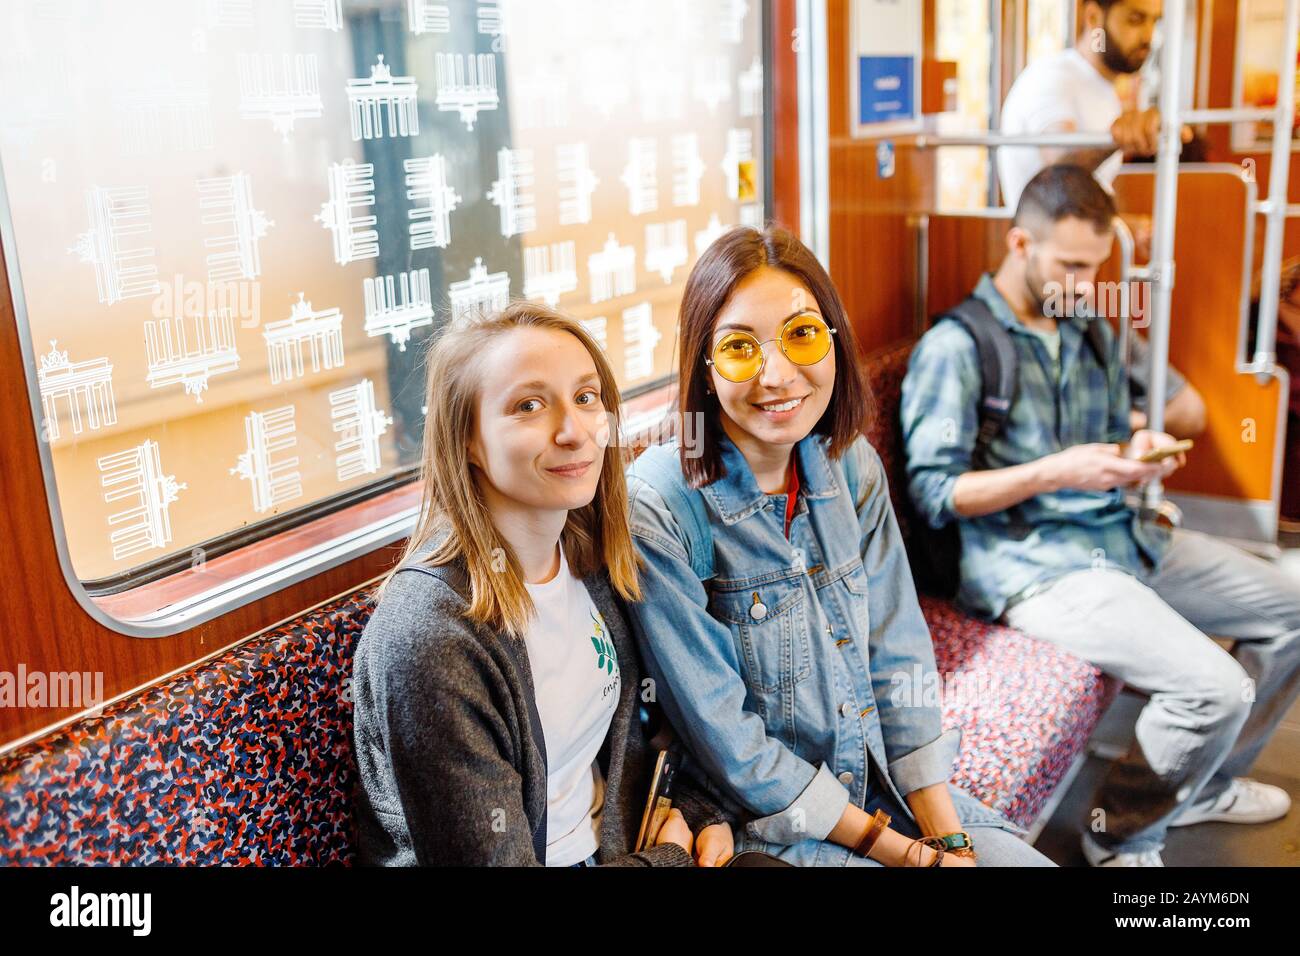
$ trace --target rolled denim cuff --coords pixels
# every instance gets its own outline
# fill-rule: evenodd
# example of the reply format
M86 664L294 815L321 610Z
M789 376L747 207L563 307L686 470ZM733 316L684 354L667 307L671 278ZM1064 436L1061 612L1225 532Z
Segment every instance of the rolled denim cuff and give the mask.
M849 802L849 792L831 771L827 764L823 763L808 785L787 808L767 816L750 821L747 825L747 832L758 840L781 845L791 845L808 839L825 840L838 823Z
M890 777L900 794L905 795L921 788L948 781L952 774L961 739L961 732L958 727L944 732L936 739L889 763L888 770Z

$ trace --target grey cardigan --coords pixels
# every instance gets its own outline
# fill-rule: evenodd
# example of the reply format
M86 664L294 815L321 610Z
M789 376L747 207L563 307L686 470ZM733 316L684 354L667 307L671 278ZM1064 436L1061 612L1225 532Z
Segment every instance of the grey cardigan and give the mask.
M541 865L535 846L544 844L547 780L544 740L538 736L533 682L523 641L468 622L468 582L462 563L435 569L410 564L395 575L362 634L353 663L354 731L359 774L356 802L360 863L375 865ZM607 786L597 856L603 866L691 866L691 856L674 843L632 854L655 755L644 740L639 721L640 666L623 611L603 573L583 580L616 649L621 673L621 693L599 760ZM684 774L676 775L674 801L693 830L733 819Z

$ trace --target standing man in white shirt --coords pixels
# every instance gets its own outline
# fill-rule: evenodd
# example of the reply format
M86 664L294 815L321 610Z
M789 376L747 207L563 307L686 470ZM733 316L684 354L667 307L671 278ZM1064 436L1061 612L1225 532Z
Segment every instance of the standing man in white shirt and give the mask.
M1083 7L1084 26L1074 47L1036 60L1019 75L1002 106L1001 134L1026 135L1056 132L1110 132L1115 142L1115 149L1075 149L1027 147L1001 147L997 152L998 171L1005 205L1014 209L1025 185L1043 166L1065 162L1089 169L1108 192L1125 156L1151 156L1157 150L1160 121L1158 110L1125 110L1115 84L1121 76L1137 74L1149 56L1156 24L1162 13L1162 0L1085 0ZM1183 129L1184 143L1190 139L1191 130Z
M1019 75L1002 106L1000 132L1009 135L1029 135L1056 132L1111 132L1115 148L1070 149L1046 147L1001 147L996 153L1004 206L1015 209L1025 186L1045 165L1071 164L1089 170L1108 193L1125 157L1151 156L1157 151L1160 117L1158 110L1125 109L1116 85L1120 77L1137 74L1150 55L1155 28L1162 14L1162 0L1084 0L1083 28L1074 47L1036 60ZM1166 430L1181 438L1198 436L1205 427L1205 405L1199 393L1171 365L1165 406ZM1145 343L1136 336L1129 363L1135 398L1134 428L1145 427L1145 383L1147 376ZM1150 217L1124 216L1134 233L1139 258L1144 258L1150 241ZM1184 126L1182 141L1191 140L1191 130Z

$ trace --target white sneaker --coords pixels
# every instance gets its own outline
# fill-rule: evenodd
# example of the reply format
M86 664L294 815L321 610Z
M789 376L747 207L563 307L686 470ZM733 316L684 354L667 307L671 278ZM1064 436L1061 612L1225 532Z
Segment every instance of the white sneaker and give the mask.
M1211 804L1196 804L1189 807L1169 824L1172 828L1205 822L1262 823L1282 818L1288 813L1291 803L1290 797L1284 789L1247 778L1234 778L1228 788Z
M1084 855L1091 867L1164 867L1159 851L1154 850L1138 852L1116 852L1103 847L1094 840L1086 831L1082 836L1081 844Z

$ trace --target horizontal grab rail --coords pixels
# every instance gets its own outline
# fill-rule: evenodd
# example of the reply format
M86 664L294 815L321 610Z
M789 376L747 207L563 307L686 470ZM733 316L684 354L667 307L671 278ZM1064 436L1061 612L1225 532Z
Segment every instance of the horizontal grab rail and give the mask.
M1011 146L1098 148L1118 148L1108 133L1059 132L1028 135L1015 135L995 133L981 133L948 135L928 134L918 134L911 140L918 149L969 146L998 147Z
M1105 148L1116 146L1109 132L1070 132L1063 131L1037 134L969 133L955 134L917 134L913 140L915 147L922 149L953 147L987 147L991 148L1021 146L1046 147ZM1209 108L1183 111L1180 118L1186 124L1207 125L1257 121L1270 121L1276 117L1276 110L1271 108Z

